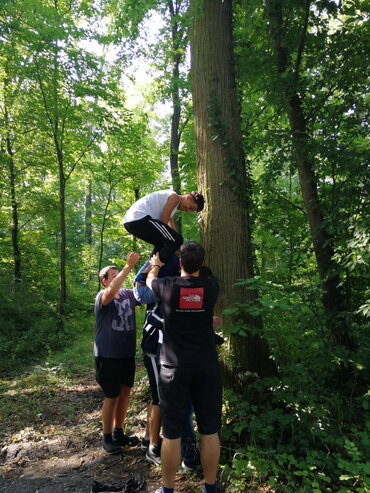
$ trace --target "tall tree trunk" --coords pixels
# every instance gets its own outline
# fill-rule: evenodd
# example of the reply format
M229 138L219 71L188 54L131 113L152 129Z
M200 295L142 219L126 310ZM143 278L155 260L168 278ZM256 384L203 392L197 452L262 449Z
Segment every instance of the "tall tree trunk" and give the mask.
M85 199L85 236L87 244L91 247L92 245L92 225L91 221L92 215L91 209L92 201L92 183L91 179L89 179L88 186L88 188Z
M109 207L112 199L113 188L113 184L110 183L107 200L105 206L102 221L100 233L100 251L99 256L98 271L100 271L103 266L102 263L104 251L104 235L107 219ZM98 278L98 291L100 290L101 286L100 280Z
M12 246L13 250L14 272L14 279L15 283L19 283L22 279L21 266L21 254L19 246L19 231L18 208L18 203L16 195L16 183L15 166L13 154L9 138L7 138L7 150L9 161L9 176L11 197L12 219Z
M171 127L170 146L170 169L173 188L176 193L181 194L181 181L178 163L178 159L180 140L180 135L179 131L182 105L181 107L179 85L180 65L182 57L180 50L182 34L179 30L177 19L179 12L181 1L179 3L168 0L168 2L171 18L171 30L172 52L172 75L170 91L171 91L172 107ZM175 220L178 230L181 234L181 216L176 216Z
M235 302L243 302L256 298L256 292L234 285L238 279L252 278L254 274L250 233L249 212L250 193L247 183L246 169L241 137L240 116L237 100L234 67L232 29L232 0L203 0L201 9L198 0L191 0L193 18L191 34L192 68L192 85L197 154L197 172L199 188L205 195L206 206L201 218L202 234L202 241L206 251L206 261L220 280L219 310L232 307ZM262 320L258 317L244 316L244 326L253 329L254 336L249 331L247 336L232 334L231 339L235 379L249 371L255 372L262 376L276 375L276 368L273 361L269 356L269 348L262 336Z
M67 298L66 279L66 230L65 207L65 199L66 181L64 175L63 156L61 151L57 148L58 154L59 180L59 196L60 218L60 288L59 305L60 329L64 329L65 306Z
M11 232L13 253L14 275L14 282L18 283L22 280L21 263L21 254L19 246L19 229L18 204L16 190L16 173L12 140L10 135L9 122L8 97L8 79L6 77L4 83L4 121L6 137L5 136L6 152L8 158L9 170L9 180L11 200L12 222Z
M310 9L311 0L306 0L304 24L294 69L290 67L291 59L290 52L284 40L284 24L280 0L265 0L273 49L275 57L277 70L281 74L289 74L279 85L280 93L283 99L291 130L293 149L297 167L302 196L309 223L318 271L322 286L323 295L322 297L327 326L331 333L333 342L343 344L351 344L344 322L339 320L337 316L342 309L342 301L338 286L339 278L332 260L333 252L330 236L326 230L323 212L318 193L317 180L313 158L310 152L309 137L306 119L304 114L302 98L298 91L298 87L300 63L304 48L304 44Z

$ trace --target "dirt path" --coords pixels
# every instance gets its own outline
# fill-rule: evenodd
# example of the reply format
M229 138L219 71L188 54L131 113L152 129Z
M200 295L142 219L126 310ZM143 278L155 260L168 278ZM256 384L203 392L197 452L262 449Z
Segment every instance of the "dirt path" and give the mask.
M95 381L93 372L73 379L53 379L52 369L47 369L43 377L42 371L36 381L31 380L28 384L23 381L21 386L10 381L3 381L0 388L2 395L0 440L1 438L0 463L0 493L85 493L90 492L93 479L109 483L121 481L130 477L137 471L146 478L148 493L155 491L160 486L161 470L146 462L144 452L138 447L124 449L123 455L110 456L103 452L100 443L101 430L100 415L102 395ZM145 429L147 392L145 380L139 375L133 393L127 422L130 432L142 437ZM202 481L199 475L178 473L176 491L191 493L200 492Z

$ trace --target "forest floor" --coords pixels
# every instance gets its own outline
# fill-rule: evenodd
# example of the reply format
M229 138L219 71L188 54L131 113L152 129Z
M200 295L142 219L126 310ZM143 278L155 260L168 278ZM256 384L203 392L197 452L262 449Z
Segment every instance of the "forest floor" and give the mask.
M122 454L113 456L105 453L101 446L101 416L102 394L95 380L94 372L91 368L81 374L62 372L59 366L51 367L38 366L21 378L0 380L1 403L0 454L0 493L90 493L93 479L110 484L128 479L138 472L146 478L146 492L154 492L161 484L161 469L150 464L145 459L145 453L137 446L124 449ZM133 390L125 431L144 437L146 419L146 405L149 397L143 368L138 368L135 386ZM190 493L201 492L202 479L199 473L186 474L178 472L175 491Z

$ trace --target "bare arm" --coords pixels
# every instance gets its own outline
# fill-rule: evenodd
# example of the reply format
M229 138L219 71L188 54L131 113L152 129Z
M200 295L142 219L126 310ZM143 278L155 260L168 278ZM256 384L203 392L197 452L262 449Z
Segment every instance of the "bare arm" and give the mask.
M116 277L110 282L109 286L106 287L102 296L102 304L105 305L109 304L115 296L129 273L140 258L139 253L131 252L127 254L126 264Z
M174 222L173 218L170 218L168 222L167 221L168 226L169 226L176 231L177 231L177 229L175 221Z
M171 219L171 214L174 209L179 203L180 200L178 195L175 192L168 197L166 204L163 209L162 212L160 219L163 222L170 225L170 227L174 227L169 224L169 222Z
M152 283L153 279L157 279L158 277L158 273L160 269L164 264L160 259L159 254L158 252L151 258L150 263L152 268L151 269L148 274L146 281L146 285L151 289L152 287Z

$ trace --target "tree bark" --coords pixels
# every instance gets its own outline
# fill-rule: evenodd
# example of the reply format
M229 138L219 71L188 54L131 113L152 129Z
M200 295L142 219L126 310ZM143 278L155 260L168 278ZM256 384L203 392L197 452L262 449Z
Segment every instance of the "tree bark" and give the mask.
M240 113L237 101L234 67L232 29L232 0L205 0L201 2L191 0L192 14L191 46L192 60L192 86L197 153L197 172L199 189L205 196L206 206L201 218L202 242L206 251L206 261L220 281L219 311L234 306L235 302L245 302L256 297L256 292L233 285L237 280L250 278L254 276L249 217L250 191L248 186L240 125ZM244 316L244 325L251 330L246 337L234 333L231 338L235 379L241 378L246 371L256 372L260 376L276 375L276 367L270 356L267 342L262 336L262 321L260 317Z

